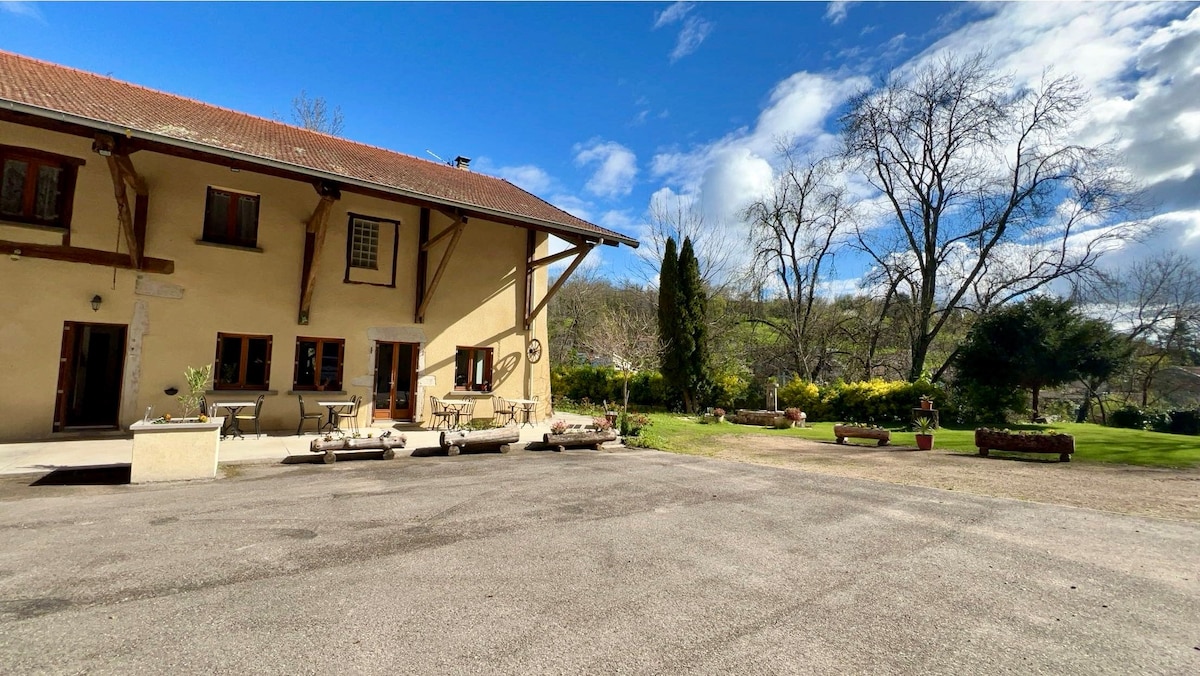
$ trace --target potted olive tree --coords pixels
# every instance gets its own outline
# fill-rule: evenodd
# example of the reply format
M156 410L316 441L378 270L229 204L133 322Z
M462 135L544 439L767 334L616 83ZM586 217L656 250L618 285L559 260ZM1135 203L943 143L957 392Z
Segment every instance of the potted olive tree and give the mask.
M203 410L193 417L211 377L212 369L211 364L198 369L188 367L184 374L189 390L178 397L183 415L174 419L169 413L154 419L147 418L131 425L134 438L131 468L131 483L214 478L216 474L220 431L225 418L218 417L209 418Z

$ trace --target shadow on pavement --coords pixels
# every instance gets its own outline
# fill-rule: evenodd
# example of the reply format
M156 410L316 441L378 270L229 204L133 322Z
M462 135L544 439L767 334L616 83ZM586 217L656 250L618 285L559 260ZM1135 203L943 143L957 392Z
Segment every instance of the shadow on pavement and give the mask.
M130 484L131 464L124 464L68 467L57 468L33 482L30 486L71 486L94 485L117 485Z

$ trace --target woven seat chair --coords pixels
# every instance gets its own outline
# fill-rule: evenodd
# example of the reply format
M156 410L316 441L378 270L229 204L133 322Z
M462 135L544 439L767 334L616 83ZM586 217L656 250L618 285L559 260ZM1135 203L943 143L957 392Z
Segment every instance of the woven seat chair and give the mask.
M252 420L254 423L256 438L261 438L261 432L260 422L261 418L261 411L265 396L260 394L257 398L253 409L253 413L240 413L234 417L239 421L247 421Z
M296 434L298 435L302 434L302 429L305 421L310 419L314 420L316 424L316 428L315 432L319 434L321 429L323 415L320 411L313 413L306 412L304 400L302 395L298 395L300 414L300 419Z
M362 399L360 395L355 395L352 399L353 403L348 412L338 412L336 416L337 418L337 426L339 430L345 431L341 422L345 421L349 423L349 427L356 433L359 433L358 414Z

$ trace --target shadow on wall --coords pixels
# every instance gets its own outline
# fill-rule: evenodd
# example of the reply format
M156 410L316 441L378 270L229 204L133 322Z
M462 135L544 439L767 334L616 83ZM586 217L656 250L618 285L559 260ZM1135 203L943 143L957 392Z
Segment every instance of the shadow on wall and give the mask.
M520 362L520 353L512 352L493 362L493 388L506 382L508 378L512 376Z

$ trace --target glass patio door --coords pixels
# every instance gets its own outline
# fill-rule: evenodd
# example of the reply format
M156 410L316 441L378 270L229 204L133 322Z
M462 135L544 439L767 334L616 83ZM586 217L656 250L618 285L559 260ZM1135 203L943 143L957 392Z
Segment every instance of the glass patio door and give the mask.
M411 420L415 413L415 388L418 345L409 343L377 342L373 404L373 418L378 419Z

